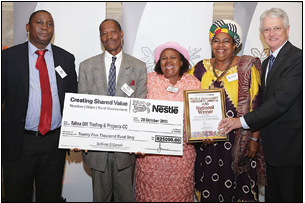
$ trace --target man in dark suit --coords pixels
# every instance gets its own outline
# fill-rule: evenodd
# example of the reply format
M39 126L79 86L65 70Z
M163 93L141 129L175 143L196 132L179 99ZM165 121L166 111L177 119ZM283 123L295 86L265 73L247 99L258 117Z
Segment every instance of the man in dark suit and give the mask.
M52 202L61 200L62 179L64 170L66 151L58 149L58 143L59 139L64 98L66 92L77 92L77 78L75 70L74 56L66 51L50 43L54 32L54 22L50 13L43 10L33 12L26 27L29 37L29 41L2 51L1 84L1 93L3 109L2 114L1 127L3 175L5 194L8 201L21 201L25 202L32 201L33 187L35 181L36 195L36 202L47 201ZM39 53L44 53L40 57Z
M78 92L85 94L103 95L124 97L141 98L146 98L147 88L146 89L147 71L145 63L133 57L122 52L122 41L124 34L119 23L115 20L105 19L100 26L100 39L106 52L90 58L84 61L80 64L78 85ZM123 202L129 202L133 201L133 184L135 160L135 154L116 152L106 152L90 151L83 153L84 162L92 169L93 189L93 201L104 202L113 200ZM125 85L129 86L133 91L127 92L121 88Z
M303 177L303 151L303 107L302 78L303 70L302 51L294 46L288 41L289 29L289 22L287 14L281 9L274 8L264 12L261 16L261 30L265 41L271 49L270 57L265 60L262 65L263 70L262 79L262 88L261 92L262 98L262 105L258 108L243 117L235 119L226 118L222 120L219 125L219 129L223 129L227 133L234 129L242 127L255 131L260 129L263 148L267 164L267 176L266 201L283 202L289 202L302 201L303 187L302 183ZM252 138L253 143L256 140Z

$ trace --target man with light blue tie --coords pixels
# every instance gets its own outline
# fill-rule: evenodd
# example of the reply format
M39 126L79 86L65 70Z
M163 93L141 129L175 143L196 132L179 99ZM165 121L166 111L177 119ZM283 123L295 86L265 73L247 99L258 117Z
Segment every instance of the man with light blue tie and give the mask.
M33 191L34 185L36 190L36 202L55 202L62 201L61 197L62 181L66 154L66 150L58 149L58 146L64 101L65 93L70 92L74 93L77 92L77 79L74 61L76 60L72 54L50 43L54 33L54 22L50 13L44 10L40 10L33 13L30 17L29 22L26 26L26 29L29 34L29 41L19 45L7 49L2 52L1 81L1 96L3 108L2 115L1 128L3 175L5 196L8 202L12 201L29 202L33 200Z
M80 64L78 86L78 92L85 94L103 95L124 97L141 98L146 98L147 88L146 89L147 73L146 64L135 58L122 52L122 41L124 34L119 23L115 20L111 19L106 19L101 24L99 28L100 32L100 39L105 49L105 52L84 61ZM116 202L129 202L133 201L133 185L135 161L135 155L127 153L113 152L90 151L88 152L83 152L83 158L85 163L91 168L93 183L93 201L98 202L109 202L113 200ZM127 84L134 92L126 92L122 87ZM109 117L110 115L104 115Z
M261 16L261 30L265 41L271 49L270 57L263 62L262 87L261 91L262 101L262 105L243 117L234 119L228 118L223 119L219 125L219 129L225 129L222 131L229 132L234 129L241 128L250 129L255 131L260 129L263 148L267 165L267 171L266 202L301 202L303 199L303 110L303 64L302 50L292 45L288 40L289 32L289 22L287 14L281 9L273 8L264 12ZM254 139L249 141L256 141Z

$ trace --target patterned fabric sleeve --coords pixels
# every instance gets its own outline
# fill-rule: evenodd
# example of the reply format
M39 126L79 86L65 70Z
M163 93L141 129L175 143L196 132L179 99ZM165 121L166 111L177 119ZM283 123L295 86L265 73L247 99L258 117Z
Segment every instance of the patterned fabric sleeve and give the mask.
M259 58L254 58L250 56L241 56L238 63L239 91L238 114L239 118L260 105L260 94L259 92L260 84L261 64ZM251 134L250 130L236 129L236 135L234 145L232 150L233 164L233 171L237 174L241 174L245 172L249 171L249 163L241 166L238 165L239 161L243 159L246 149L247 143ZM259 152L257 156L257 185L266 185L265 167L266 165L261 145Z
M250 111L254 110L256 108L260 105L260 88L261 86L260 73L259 71L254 64L253 64L251 72L251 76L250 91L251 98L250 107Z
M203 74L206 72L206 68L205 70L203 63L203 60L200 61L195 65L193 67L188 73L188 74L195 76L200 82L202 79Z
M257 64L253 64L251 72L250 97L251 95L250 111L251 111L260 106L261 102L261 96L260 92L261 84L261 64L259 63ZM257 155L257 168L256 166L257 174L257 185L264 186L266 186L267 182L266 181L266 162L263 151L262 144Z

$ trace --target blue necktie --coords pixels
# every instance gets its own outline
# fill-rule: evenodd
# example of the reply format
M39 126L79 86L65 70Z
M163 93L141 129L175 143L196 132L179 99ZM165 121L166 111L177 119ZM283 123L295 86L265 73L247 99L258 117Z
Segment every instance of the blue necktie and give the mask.
M268 74L266 78L266 82L268 77L269 77L273 63L274 63L275 57L271 54L269 58L269 65L268 70Z
M112 57L112 61L111 66L109 73L108 84L108 88L107 95L109 96L113 96L115 95L116 85L116 70L115 63L116 57Z
M269 61L268 74L268 76L270 72L275 59L276 58L272 55L270 55Z

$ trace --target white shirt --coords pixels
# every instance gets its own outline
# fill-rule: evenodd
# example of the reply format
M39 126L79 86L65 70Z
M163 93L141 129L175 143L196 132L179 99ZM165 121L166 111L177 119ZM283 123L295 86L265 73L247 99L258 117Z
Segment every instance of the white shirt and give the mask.
M112 57L115 57L109 53L110 52L105 51L105 64L106 70L107 82L108 84L109 73L112 61ZM122 60L122 51L115 56L117 58L115 62L116 70L116 81L117 81L120 68Z

